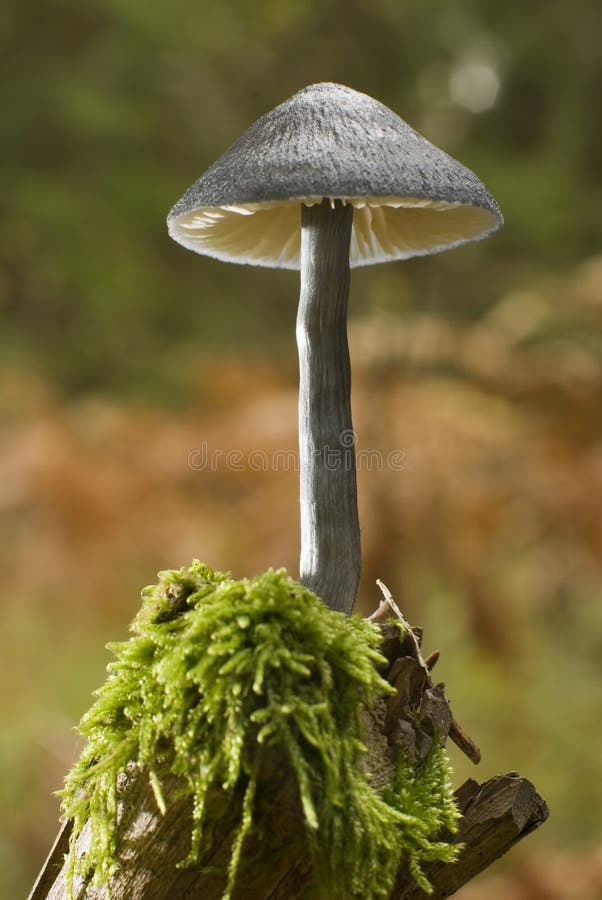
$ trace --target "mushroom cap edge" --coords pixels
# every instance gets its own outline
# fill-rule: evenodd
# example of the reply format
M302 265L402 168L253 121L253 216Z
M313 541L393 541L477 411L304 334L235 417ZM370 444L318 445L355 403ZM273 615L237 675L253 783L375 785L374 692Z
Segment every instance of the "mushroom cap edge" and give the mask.
M168 215L169 236L193 251L230 262L298 269L300 257L300 203L311 204L328 199L352 203L355 209L350 255L351 267L433 253L488 236L504 223L499 207L475 174L413 130L407 123L380 102L342 85L323 83L306 87L253 123L181 198Z

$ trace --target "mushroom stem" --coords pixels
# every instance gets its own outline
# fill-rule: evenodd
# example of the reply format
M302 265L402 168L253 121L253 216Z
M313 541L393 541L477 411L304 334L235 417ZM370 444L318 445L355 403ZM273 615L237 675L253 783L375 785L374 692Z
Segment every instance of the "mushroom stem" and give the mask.
M350 615L357 594L361 564L360 533L358 520L355 453L350 404L351 372L347 336L347 311L350 273L349 257L353 212L352 204L326 200L313 206L302 205L301 258L301 288L296 330L300 369L299 420L301 535L300 581L320 596L329 607Z

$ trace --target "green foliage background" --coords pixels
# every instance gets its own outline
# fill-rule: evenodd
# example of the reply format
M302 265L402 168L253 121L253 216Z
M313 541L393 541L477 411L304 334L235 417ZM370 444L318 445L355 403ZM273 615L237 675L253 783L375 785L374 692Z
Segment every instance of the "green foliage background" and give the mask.
M515 766L533 779L554 808L550 823L507 863L517 897L521 879L554 900L553 873L582 900L595 897L593 852L600 845L602 681L601 530L602 265L599 218L602 205L602 6L598 0L506 0L322 0L223 0L219 2L116 0L5 0L0 18L0 465L0 563L3 567L0 772L0 894L25 895L55 833L58 805L50 795L79 753L72 730L104 675L104 642L124 636L142 584L197 555L239 577L285 563L292 575L296 551L296 486L272 477L189 473L185 453L207 433L221 446L258 447L285 412L294 426L296 276L292 273L226 265L188 253L166 237L165 215L187 187L256 118L310 82L335 80L377 97L438 145L475 170L501 205L507 225L491 240L425 259L354 271L350 323L365 323L354 360L355 396L366 440L409 449L405 473L380 481L370 472L362 490L366 578L383 577L444 654L441 665L458 718L483 746L484 762L478 778ZM474 773L455 759L458 780ZM549 861L528 863L532 847ZM486 881L483 897L498 899Z
M186 362L223 341L290 345L296 284L291 274L204 263L165 239L164 217L181 192L257 117L306 84L322 80L339 81L379 98L432 140L476 170L499 201L509 226L487 245L408 264L398 277L413 280L412 303L446 304L453 316L478 316L493 296L527 273L565 267L597 248L602 187L600 176L602 61L599 50L602 16L598 0L583 0L569 7L560 0L537 0L529 4L468 0L445 4L428 0L325 0L142 3L138 0L92 0L84 4L60 0L40 0L34 5L6 0L0 27L0 135L3 214L0 241L4 264L0 298L4 322L3 355L26 352L68 392L97 388L170 397L186 389ZM500 82L497 101L478 114L455 100L449 84L461 68L483 62ZM361 304L374 273L362 273L355 281L356 310Z

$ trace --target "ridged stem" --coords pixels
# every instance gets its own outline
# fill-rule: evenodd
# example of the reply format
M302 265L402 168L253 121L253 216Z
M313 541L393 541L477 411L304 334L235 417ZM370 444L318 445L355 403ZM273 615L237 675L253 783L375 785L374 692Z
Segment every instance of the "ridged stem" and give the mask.
M329 607L349 614L355 602L359 583L361 563L360 536L357 506L355 451L350 402L351 372L347 338L347 312L350 272L349 261L353 206L326 200L320 204L302 207L301 254L301 284L297 326L300 377L299 414L301 537L300 581L320 596Z

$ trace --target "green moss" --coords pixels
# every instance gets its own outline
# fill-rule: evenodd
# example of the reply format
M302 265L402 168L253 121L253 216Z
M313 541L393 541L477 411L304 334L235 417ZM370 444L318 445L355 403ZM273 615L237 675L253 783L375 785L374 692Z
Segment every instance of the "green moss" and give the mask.
M298 787L309 846L320 885L326 897L388 897L401 857L405 857L417 881L428 890L420 864L431 859L451 859L454 850L435 839L443 826L453 830L457 812L452 799L445 751L437 746L419 772L401 755L394 783L380 796L371 786L363 767L362 718L363 710L391 689L375 668L382 662L379 630L363 618L347 617L327 609L315 595L288 577L284 571L270 571L253 579L236 581L195 561L189 568L161 573L158 585L143 591L143 606L133 624L131 640L110 646L117 659L109 665L110 675L79 727L89 744L67 778L62 794L64 818L74 818L69 867L71 881L76 872L104 885L118 866L116 778L132 760L147 774L161 812L166 808L160 784L168 774L181 777L183 791L192 797L193 817L190 851L182 865L201 864L208 839L207 797L215 787L231 795L239 810L224 899L233 891L244 840L254 824L255 792L263 760L277 748L286 755ZM91 845L85 860L76 860L75 841L88 819L91 826Z
M395 778L383 797L399 814L398 827L402 844L402 854L414 879L426 893L431 893L431 887L422 870L422 864L433 861L454 862L461 848L458 844L452 845L435 838L446 832L451 835L457 833L457 823L460 815L454 799L449 762L444 746L435 744L419 770L400 752L398 756Z

